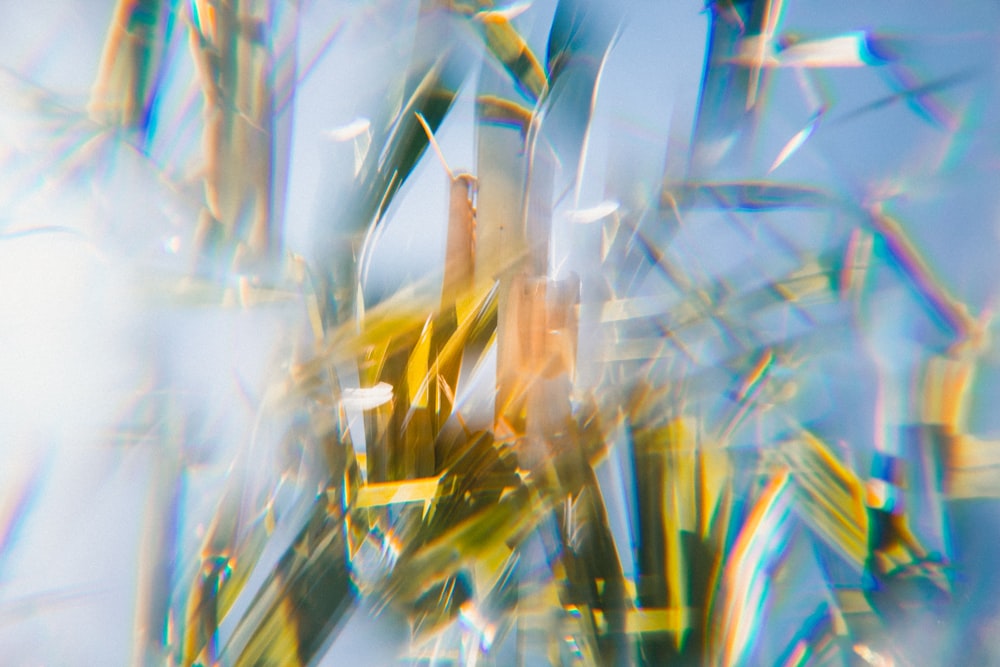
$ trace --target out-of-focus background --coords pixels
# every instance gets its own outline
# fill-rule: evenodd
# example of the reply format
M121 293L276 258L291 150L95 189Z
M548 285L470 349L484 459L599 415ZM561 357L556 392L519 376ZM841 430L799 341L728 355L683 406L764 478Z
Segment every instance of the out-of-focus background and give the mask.
M963 326L983 331L962 413L963 433L983 444L1000 436L1000 360L990 340L998 293L998 60L1000 9L995 3L762 1L773 13L771 31L729 53L731 66L712 59L711 45L739 28L744 2L576 2L617 21L592 99L584 152L559 154L564 99L551 102L540 134L556 153L549 278L582 277L581 318L606 319L610 291L631 309L681 307L685 289L638 271L623 286L601 273L584 249L615 245L605 218L631 212L653 230L643 261L654 265L662 255L691 279L687 288L721 304L771 286L814 260L847 266L853 242L874 244L875 261L859 296L779 310L732 307L752 335L705 326L678 327L676 361L624 370L713 395L690 400L712 415L742 408L725 387L736 342L783 351L777 374L797 378L787 413L830 441L863 478L881 457L907 457L906 428L927 418L919 406L937 401L921 394L927 362L962 343ZM0 647L5 665L142 664L144 635L175 641L177 601L228 480L240 474L263 485L281 456L280 425L261 415L268 393L310 325L301 299L293 296L250 308L220 307L240 294L239 276L228 274L172 297L192 272L203 169L202 102L179 1L167 34L155 116L142 139L106 128L87 114L116 3L43 0L33 3L0 2ZM321 268L354 176L359 145L410 59L420 3L401 0L265 3L277 85L276 222L285 252ZM995 488L974 479L949 499L938 482L904 490L914 531L950 579L954 601L947 612L898 629L901 644L926 643L923 664L948 664L953 654L1000 665L992 530L1000 525ZM449 180L430 151L418 163L357 257L364 307L373 307L407 285L439 285L444 262ZM789 538L785 572L747 644L731 647L738 664L778 664L793 633L784 631L849 579L821 548ZM388 664L399 654L405 623L359 606L325 648L321 664ZM475 46L476 64L436 136L450 168L476 170L475 99L479 78L506 74ZM605 371L597 360L669 356L639 343L668 335L638 331L636 344L593 329L581 333L574 400L601 386ZM626 577L637 577L629 478L613 454L598 474L625 488L604 497ZM323 481L306 470L275 495L286 516L261 562L275 563L303 514L301 500ZM557 1L539 0L501 6L537 53L545 53ZM733 447L750 450L788 426L778 409L725 432ZM667 217L666 191L680 213L669 234L657 226ZM724 72L749 68L751 84Z

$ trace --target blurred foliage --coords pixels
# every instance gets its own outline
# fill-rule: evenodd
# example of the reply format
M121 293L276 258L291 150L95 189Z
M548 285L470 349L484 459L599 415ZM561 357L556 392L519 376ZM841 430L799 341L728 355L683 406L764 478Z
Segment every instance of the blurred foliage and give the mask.
M639 206L623 192L592 220L601 238L584 261L594 274L556 279L549 252L555 203L579 182L604 64L629 20L643 20L639 3L559 0L550 19L545 54L535 54L518 18L531 4L498 6L488 1L421 1L409 60L372 119L351 189L339 203L317 266L293 256L282 273L259 268L282 249L274 209L274 48L261 1L162 3L119 0L93 105L103 122L138 128L153 99L167 31L186 30L204 101L204 192L198 263L241 273L243 305L263 302L271 289L303 302L311 343L297 350L261 408L291 415L302 458L323 481L283 553L269 563L264 557L275 530L271 508L280 488L255 493L237 473L171 601L173 632L160 647L170 662L184 664L315 664L359 607L406 621L411 634L398 659L414 664L884 664L920 662L893 634L920 613L943 614L952 600L948 555L935 546L947 531L943 512L914 526L905 498L921 492L932 504L979 492L973 469L996 458L963 431L963 401L985 339L982 321L936 280L906 231L881 205L824 185L790 182L739 164L748 159L783 49L798 45L797 64L870 65L843 49L860 41L778 42L778 26L788 0L743 0L708 3L709 38L698 112L684 174L665 176L651 200ZM874 453L871 475L853 453L872 450L873 442L846 443L796 412L818 361L851 332L874 272L909 287L943 326L944 343L928 354L908 450ZM448 248L440 291L408 289L365 309L357 260L471 80L476 62L484 63L475 97L478 163L474 177L449 172ZM675 246L704 212L722 218L744 245L779 247L794 267L765 267L766 256L714 274ZM765 222L767 214L828 220L825 247L813 247ZM788 159L815 128L824 110L778 152L771 171ZM778 603L801 587L804 615L783 611ZM578 380L584 365L597 380L589 387ZM347 427L360 414L364 429Z

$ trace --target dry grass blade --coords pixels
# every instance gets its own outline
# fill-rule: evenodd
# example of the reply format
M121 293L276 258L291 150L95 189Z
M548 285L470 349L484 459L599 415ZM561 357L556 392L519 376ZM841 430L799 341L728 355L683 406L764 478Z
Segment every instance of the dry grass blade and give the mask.
M98 77L95 83L90 106L91 115L105 123L144 130L152 98L155 94L170 17L169 8L164 7L162 0L118 0L102 56Z
M548 83L545 71L525 41L505 17L495 14L485 14L479 20L485 43L510 74L521 91L532 101L538 101L546 90Z
M259 8L253 0L235 0L216 7L206 2L192 2L186 15L192 55L198 70L204 102L205 207L199 224L198 243L204 255L210 259L220 254L227 259L237 252L236 259L245 264L265 259L276 250L280 242L278 231L272 221L272 170L274 163L275 100L268 84L272 63L266 24L253 13ZM236 251L242 245L242 253Z

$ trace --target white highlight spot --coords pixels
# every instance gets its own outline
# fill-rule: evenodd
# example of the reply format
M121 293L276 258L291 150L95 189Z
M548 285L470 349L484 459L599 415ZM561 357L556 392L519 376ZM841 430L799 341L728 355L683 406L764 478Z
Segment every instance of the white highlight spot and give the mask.
M370 120L360 117L348 124L325 131L324 135L333 140L339 142L348 141L356 138L368 132L370 125Z
M342 405L348 409L369 410L391 402L393 395L393 390L392 386L384 382L380 382L373 387L361 388L346 388L343 390Z
M580 224L589 224L600 220L612 214L618 210L620 206L619 202L611 200L606 200L593 207L582 209L571 210L567 214L568 219L572 222Z

